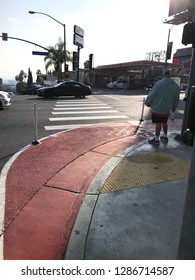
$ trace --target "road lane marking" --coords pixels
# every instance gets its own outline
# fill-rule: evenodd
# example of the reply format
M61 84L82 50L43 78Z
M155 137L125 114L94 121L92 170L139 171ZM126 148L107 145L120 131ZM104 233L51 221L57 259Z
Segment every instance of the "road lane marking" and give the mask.
M54 108L52 109L56 111L59 110L67 110L65 111L70 110L79 110L94 109L109 109L113 107L109 106L97 106L91 107L93 106L89 107L72 107L68 106L66 109L66 107L62 107L58 108L60 107L56 108Z
M68 114L94 114L109 113L118 113L118 111L116 110L102 110L104 111L99 110L97 111L76 111L72 112L74 111L66 112L64 111L60 112L52 112L53 115L57 115Z
M43 127L46 128L44 129L48 131L51 130L61 130L74 129L78 128L83 127L94 125L97 125L95 124L77 124L73 125L59 125L51 126L47 126Z
M94 116L86 117L88 116L84 117L69 117L53 118L49 118L50 121L60 121L75 120L94 120L98 119L96 120L111 119L126 119L130 117L123 115L118 115L116 116Z

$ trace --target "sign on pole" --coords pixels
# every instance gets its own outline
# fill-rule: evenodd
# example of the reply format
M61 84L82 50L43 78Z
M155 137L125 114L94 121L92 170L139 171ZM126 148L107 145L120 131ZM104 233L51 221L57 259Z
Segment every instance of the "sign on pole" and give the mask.
M74 33L73 40L73 44L78 46L79 48L83 48L84 46L84 30L78 26L76 25L74 25Z
M76 34L74 34L73 44L79 46L77 47L83 48L84 46L84 38Z
M34 51L32 51L32 55L39 55L48 56L48 52Z
M84 37L84 30L83 29L76 25L74 25L74 33L80 35L78 36Z

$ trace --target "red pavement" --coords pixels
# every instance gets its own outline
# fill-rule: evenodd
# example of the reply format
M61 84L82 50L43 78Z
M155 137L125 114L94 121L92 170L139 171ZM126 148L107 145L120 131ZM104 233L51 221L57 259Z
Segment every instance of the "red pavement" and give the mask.
M43 140L39 145L32 146L20 154L14 162L9 170L6 182L5 230L4 235L4 259L11 260L58 260L62 259L78 212L81 204L85 196L86 191L95 176L108 160L128 147L143 139L138 133L135 137L136 126L128 123L108 123L81 128L61 133Z

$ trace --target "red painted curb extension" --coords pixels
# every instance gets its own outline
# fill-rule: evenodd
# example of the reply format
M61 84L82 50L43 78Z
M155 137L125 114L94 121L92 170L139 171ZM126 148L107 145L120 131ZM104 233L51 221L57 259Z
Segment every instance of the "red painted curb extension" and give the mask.
M71 232L73 226L86 192L92 180L105 163L115 155L132 145L143 139L141 135L133 135L137 126L126 123L109 123L65 132L46 139L39 145L31 147L19 155L9 170L6 185L5 229L4 236L4 259L11 260L58 260L63 259L64 254Z

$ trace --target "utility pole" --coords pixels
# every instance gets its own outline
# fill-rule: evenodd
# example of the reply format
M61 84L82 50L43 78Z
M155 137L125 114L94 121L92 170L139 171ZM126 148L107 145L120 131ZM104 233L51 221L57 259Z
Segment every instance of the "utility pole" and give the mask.
M195 142L194 142L191 162L189 175L188 180L188 186L187 190L184 210L182 226L180 237L178 252L178 260L195 260L195 222L194 224L195 218L195 172L194 174L195 166ZM194 113L194 106L195 106L193 93L195 95L195 90L191 90L195 83L195 40L192 44L192 57L190 73L188 88L188 93L187 100L185 108L182 128L183 132L187 128L189 117L191 120L192 116L189 115ZM195 22L195 4L190 12L192 13L191 22ZM193 111L188 109L193 107ZM192 119L195 121L195 118ZM193 133L195 134L195 130Z

